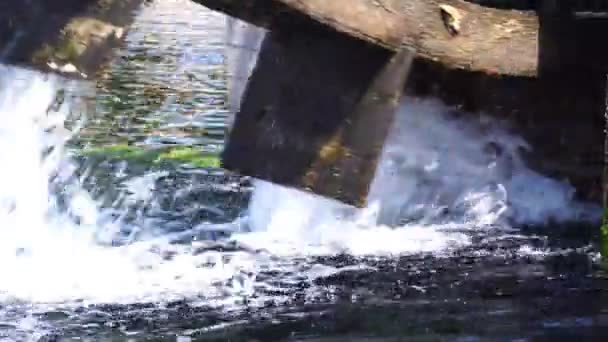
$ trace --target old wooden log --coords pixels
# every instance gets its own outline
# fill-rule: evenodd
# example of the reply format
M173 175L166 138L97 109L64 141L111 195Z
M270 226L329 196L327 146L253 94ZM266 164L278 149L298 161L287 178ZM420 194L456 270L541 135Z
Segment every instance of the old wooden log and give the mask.
M236 172L333 198L355 206L363 206L387 135L414 56L413 52L408 49L396 53L335 32L310 21L299 27L283 27L272 30L266 36L255 68L245 91L243 101L223 154L223 166Z
M111 50L120 44L135 16L136 9L146 0L56 0L52 1L36 0L31 1L15 0L3 0L0 6L0 62L20 65L46 71L52 71L78 77L92 77L108 59L111 55Z
M438 62L450 68L484 72L484 73L532 77L538 76L541 69L550 70L564 67L608 70L608 44L599 44L608 30L608 22L601 20L573 20L562 25L562 34L559 43L568 54L562 56L557 66L542 66L555 60L544 61L544 26L536 11L525 11L491 8L460 0L252 0L248 1L226 0L194 0L212 9L221 11L262 27L268 27L277 22L289 23L300 17L305 17L325 24L340 32L395 51L404 46L414 47L421 58Z

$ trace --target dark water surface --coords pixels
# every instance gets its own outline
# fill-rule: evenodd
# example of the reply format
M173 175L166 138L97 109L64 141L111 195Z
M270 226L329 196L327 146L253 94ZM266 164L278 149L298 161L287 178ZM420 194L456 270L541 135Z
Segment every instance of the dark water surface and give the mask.
M282 254L269 247L226 239L235 231L256 230L247 225L247 210L254 186L251 179L228 174L214 167L195 167L184 158L155 163L140 152L159 147L195 149L215 154L221 150L224 137L227 101L224 32L224 18L186 1L156 1L144 9L129 36L129 41L104 78L99 81L95 110L70 147L81 167L84 185L113 218L121 217L121 228L106 244L120 248L143 236L172 238L170 245L150 244L150 250L159 249L156 269L185 256L197 263L195 270L215 269L223 261L228 269L232 260L252 260L254 266L238 268L233 275L219 277L197 293L185 279L192 271L177 272L174 281L183 287L154 292L140 301L79 299L37 304L20 299L0 302L0 340L30 341L524 341L568 341L577 339L599 341L608 340L608 277L600 266L594 227L582 225L511 230L501 225L438 228L437 239L449 241L437 248L408 248L399 257L383 253L320 253ZM150 177L151 194L135 200L128 196L139 192L125 184ZM99 287L114 287L119 294L121 287L132 286L130 280L112 276L112 282ZM452 243L451 236L463 237L468 243ZM367 242L389 246L396 242L387 240ZM55 276L60 277L73 271L59 268ZM39 287L51 286L52 280L40 282ZM119 264L110 264L110 269L122 270ZM143 282L142 293L149 290ZM95 154L81 153L93 149Z

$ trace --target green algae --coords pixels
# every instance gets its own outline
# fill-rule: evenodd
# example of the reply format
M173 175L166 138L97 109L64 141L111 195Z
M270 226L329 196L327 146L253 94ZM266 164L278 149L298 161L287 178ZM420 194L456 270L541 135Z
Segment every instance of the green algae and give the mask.
M182 146L176 147L167 147L152 149L140 146L124 145L117 145L101 146L84 149L79 154L83 156L100 158L108 160L124 160L130 162L149 164L185 164L199 168L220 168L220 160L218 155L213 153L205 152L193 147L186 147Z
M190 147L181 147L179 148L174 148L160 154L154 162L161 162L165 161L183 163L202 168L208 167L212 167L216 168L220 167L220 161L218 156L213 154L205 153Z

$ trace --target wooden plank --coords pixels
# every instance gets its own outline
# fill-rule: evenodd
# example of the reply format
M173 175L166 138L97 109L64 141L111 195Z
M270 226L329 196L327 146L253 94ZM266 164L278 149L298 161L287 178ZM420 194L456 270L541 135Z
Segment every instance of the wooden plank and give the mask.
M221 11L263 27L268 27L277 21L287 23L298 17L304 17L320 22L346 34L395 51L404 46L414 47L421 58L438 62L450 68L477 71L490 74L537 77L544 61L539 58L543 44L540 40L542 28L535 11L519 11L485 7L461 0L247 0L194 0L212 9ZM566 64L578 67L608 70L608 50L604 44L597 44L608 30L608 22L604 21L599 25L576 21L563 31L578 33L564 37L570 41L563 44L574 46L574 52Z
M266 35L257 63L245 92L241 108L237 116L222 157L223 167L240 173L336 199L357 206L363 206L387 135L414 56L413 52L408 49L395 53L338 33L311 22L303 26L275 29Z

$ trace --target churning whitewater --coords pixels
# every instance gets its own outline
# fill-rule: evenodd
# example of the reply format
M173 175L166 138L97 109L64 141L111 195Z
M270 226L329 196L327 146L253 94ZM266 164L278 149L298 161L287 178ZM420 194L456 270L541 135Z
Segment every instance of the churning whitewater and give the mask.
M254 294L257 288L272 286L256 276L262 271L276 270L279 277L300 269L309 279L341 271L337 268L307 265L307 257L343 253L355 255L393 255L430 252L439 254L470 243L466 229L514 228L523 223L543 223L597 218L599 208L573 201L573 190L569 185L546 178L526 168L517 153L528 145L521 138L508 134L501 124L480 116L463 116L477 120L464 121L463 117L450 116L450 109L435 101L410 99L399 113L372 188L370 206L362 210L355 210L332 201L257 181L248 210L237 221L216 228L231 233L227 241L216 242L192 239L186 243L177 236L196 235L197 229L214 229L212 224L183 229L181 234L165 233L155 220L143 225L122 219L121 208L102 208L100 202L85 190L78 163L69 155L66 144L84 122L86 115L78 111L69 97L62 104L55 99L66 82L57 78L11 67L1 67L0 72L0 253L0 302L5 304L72 305L107 303L165 302L184 298L210 306L237 304L240 298ZM125 181L127 199L148 201L153 208L156 181L167 173L154 173ZM208 247L218 243L235 244L242 247L224 251ZM125 239L121 234L126 230L140 232Z

